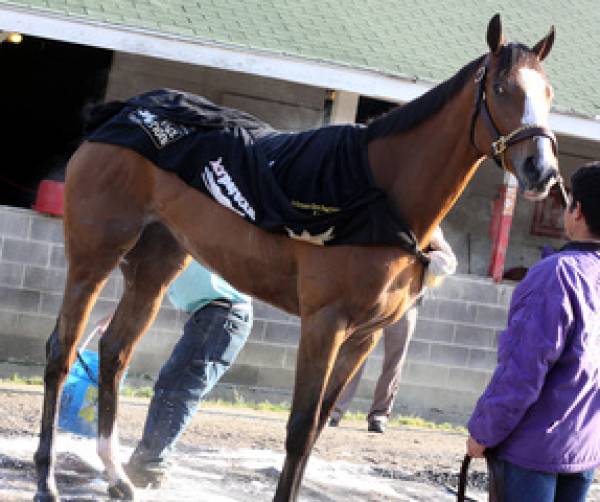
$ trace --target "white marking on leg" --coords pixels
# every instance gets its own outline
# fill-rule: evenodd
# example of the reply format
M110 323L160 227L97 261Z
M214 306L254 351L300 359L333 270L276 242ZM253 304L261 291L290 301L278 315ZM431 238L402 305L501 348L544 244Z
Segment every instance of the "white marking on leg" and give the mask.
M523 68L519 70L519 78L525 91L526 96L523 116L521 121L522 125L535 126L542 126L549 129L549 117L550 109L547 94L547 83L543 75L539 72L530 68ZM545 137L541 137L537 139L540 160L544 161L550 164L554 163L554 155L551 140Z
M119 450L119 444L117 424L115 422L113 429L112 434L109 438L100 434L97 440L97 452L105 467L107 476L111 485L115 484L120 480L124 480L128 479L124 472L118 456Z

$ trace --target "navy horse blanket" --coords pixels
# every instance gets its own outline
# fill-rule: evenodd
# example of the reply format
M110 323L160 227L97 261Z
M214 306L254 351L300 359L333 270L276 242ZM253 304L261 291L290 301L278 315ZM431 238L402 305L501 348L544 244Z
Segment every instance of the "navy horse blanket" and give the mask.
M175 173L184 181L250 222L269 232L284 233L291 237L322 245L350 244L357 245L399 245L412 249L415 244L411 231L394 213L387 200L386 194L374 185L367 157L366 128L357 125L329 126L298 133L281 133L252 116L241 111L218 106L199 96L171 90L156 90L135 97L116 106L113 102L110 117L88 135L88 141L120 145L136 151L162 169Z

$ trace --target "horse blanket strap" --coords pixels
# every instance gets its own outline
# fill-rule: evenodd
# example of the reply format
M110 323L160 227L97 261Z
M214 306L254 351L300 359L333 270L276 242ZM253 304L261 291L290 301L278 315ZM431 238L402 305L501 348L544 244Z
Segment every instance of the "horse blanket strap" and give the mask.
M397 216L384 191L375 186L368 161L366 129L358 125L330 126L298 133L281 133L248 114L216 105L202 97L170 90L156 90L137 96L119 106L112 105L113 117L95 113L106 119L88 136L87 140L124 146L134 150L162 169L175 173L186 183L266 231L285 234L292 238L319 245L398 245L425 263L425 258L409 226Z

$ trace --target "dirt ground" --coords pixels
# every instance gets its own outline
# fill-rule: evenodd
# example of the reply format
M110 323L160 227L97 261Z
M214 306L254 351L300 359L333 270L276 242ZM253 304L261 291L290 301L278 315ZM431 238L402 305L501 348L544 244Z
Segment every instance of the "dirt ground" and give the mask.
M461 434L396 426L389 427L385 434L368 433L364 422L346 421L336 428L326 428L316 445L308 467L301 498L308 501L455 500L451 488L456 486L457 473L464 453L465 436ZM188 489L196 482L211 483L228 471L225 481L228 498L216 495L200 497L197 490L189 500L223 501L271 500L282 458L287 414L234 408L209 408L198 412L180 441L174 469L204 477L186 485ZM42 399L41 388L0 386L0 500L30 500L34 488L31 458L37 439ZM148 401L141 399L122 399L119 414L120 438L125 459L140 435ZM88 440L78 454L61 451L60 446L72 435L62 434L58 437L59 453L57 474L83 462L95 463L85 457L95 457L94 444ZM106 487L89 475L77 495L63 500L100 500ZM486 485L482 461L475 461L471 469L469 494L476 500L485 500L481 488ZM69 493L69 485L82 484L81 479L58 476L59 491ZM178 500L163 496L147 496L142 500ZM92 490L92 498L81 496L87 490ZM3 484L7 489L3 495ZM15 446L17 440L23 442Z

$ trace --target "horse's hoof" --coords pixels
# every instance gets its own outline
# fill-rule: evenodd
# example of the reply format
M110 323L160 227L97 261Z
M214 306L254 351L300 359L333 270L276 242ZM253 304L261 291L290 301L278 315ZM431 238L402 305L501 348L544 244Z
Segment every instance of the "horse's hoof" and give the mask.
M119 480L116 484L108 487L108 493L111 499L126 500L134 500L134 488L132 484L128 482L123 480Z
M60 500L59 495L55 492L37 492L33 498L33 502L59 502Z

